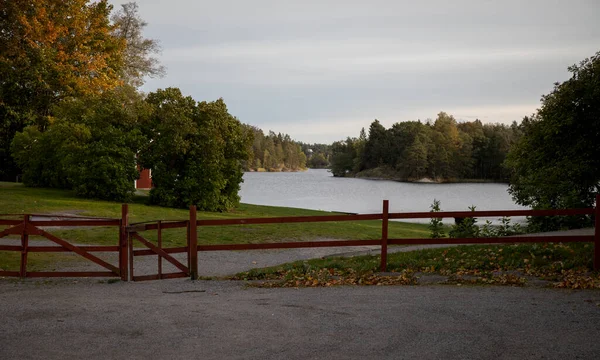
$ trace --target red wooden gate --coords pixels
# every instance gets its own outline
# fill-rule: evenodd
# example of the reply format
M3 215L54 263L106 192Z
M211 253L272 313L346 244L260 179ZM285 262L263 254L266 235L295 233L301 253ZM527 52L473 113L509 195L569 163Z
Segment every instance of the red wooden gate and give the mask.
M0 219L0 225L10 226L0 232L0 239L9 235L20 235L20 245L0 245L0 251L20 251L20 271L0 271L0 276L17 277L119 277L123 280L127 280L126 251L126 239L124 230L119 232L119 245L113 246L79 245L73 244L43 229L49 227L75 227L112 226L124 228L123 219L97 218L91 218L72 216L38 215L25 214L22 220L12 219ZM72 252L106 269L106 271L27 271L28 253L38 253L40 252ZM114 265L92 254L92 252L115 252L119 254L119 265ZM30 246L30 236L40 236L60 246ZM50 217L59 219L48 219Z
M163 279L178 278L186 277L190 276L190 265L189 246L190 232L189 221L158 221L150 223L141 223L133 224L127 228L129 241L129 269L132 281L139 281ZM187 246L166 248L162 245L163 229L187 228L187 236L188 242ZM145 256L156 255L158 272L154 274L135 275L134 270L134 261L136 257ZM157 230L157 241L156 245L146 238L139 234L141 231ZM178 271L177 272L163 273L163 259L174 266ZM177 253L187 253L187 265L185 265L171 255ZM145 247L141 249L135 249L136 242Z

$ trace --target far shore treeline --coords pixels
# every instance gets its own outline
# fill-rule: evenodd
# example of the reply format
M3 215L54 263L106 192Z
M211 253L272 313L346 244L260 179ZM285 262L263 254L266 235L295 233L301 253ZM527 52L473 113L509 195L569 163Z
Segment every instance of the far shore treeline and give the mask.
M572 78L556 84L549 94L542 96L540 109L512 125L457 121L451 114L440 112L435 120L398 122L386 129L377 119L355 137L327 145L296 142L290 135L261 130L243 123L229 112L224 100L204 101L191 98L175 86L143 94L140 89L147 77L161 77L166 71L155 56L161 50L158 41L142 37L146 23L139 16L137 3L126 3L116 10L105 0L93 2L86 0L32 0L28 1L3 1L0 20L0 181L14 181L18 177L28 186L72 189L81 197L129 201L135 193L134 184L141 168L151 169L153 186L149 196L150 203L170 207L185 207L195 203L200 210L225 211L240 205L239 191L244 171L300 171L308 168L329 168L333 175L394 179L404 181L505 181L509 183L509 191L516 203L536 209L594 207L596 194L600 192L600 52L568 68ZM546 230L591 225L592 218L588 216L550 217L530 221L533 229Z
M398 122L387 130L377 119L371 123L367 137L363 127L358 138L351 138L333 143L332 147L331 170L334 176L349 176L390 179L405 181L416 181L424 179L437 182L475 180L508 181L509 172L503 165L510 148L522 135L521 127L515 122L510 126L502 124L484 124L479 120L458 123L453 116L441 111L435 120L426 122L416 121Z
M244 162L244 169L248 171L299 171L304 170L308 167L313 168L327 168L329 164L327 158L329 155L329 145L321 144L306 144L295 141L287 134L280 133L276 134L271 130L266 136L262 130L250 125L246 125L246 131L251 132L253 138L253 142L249 154L248 160Z

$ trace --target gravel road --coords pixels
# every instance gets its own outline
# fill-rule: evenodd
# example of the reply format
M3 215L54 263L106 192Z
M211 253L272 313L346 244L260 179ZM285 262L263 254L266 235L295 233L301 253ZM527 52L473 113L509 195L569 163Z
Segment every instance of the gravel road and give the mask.
M137 283L100 283L96 280L29 280L24 282L0 280L0 359L176 359L550 359L598 359L600 355L600 292L501 287L415 286L389 286L282 289L247 288L240 282L174 280Z

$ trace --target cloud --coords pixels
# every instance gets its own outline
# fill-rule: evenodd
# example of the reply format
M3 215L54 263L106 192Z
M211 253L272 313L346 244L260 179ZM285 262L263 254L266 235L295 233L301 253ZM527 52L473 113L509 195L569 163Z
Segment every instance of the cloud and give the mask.
M372 0L291 1L269 0L204 2L181 0L167 3L159 0L140 1L140 15L148 22L147 35L160 40L164 50L161 59L168 69L167 78L149 80L144 87L145 92L160 87L174 86L198 100L224 98L231 112L245 122L278 132L285 132L306 142L343 139L347 136L355 136L376 117L388 126L395 122L435 116L441 109L463 120L478 118L484 121L509 123L535 111L541 95L550 92L553 83L568 79L567 67L598 51L600 1L582 1L562 2L505 0L501 2L467 1L431 1L425 2Z
M340 41L326 41L312 42L301 40L290 43L264 42L248 42L170 49L162 56L165 62L176 64L213 65L213 68L225 70L238 69L237 75L246 74L241 77L232 76L224 80L273 84L280 82L285 84L296 81L302 83L327 79L336 79L342 76L357 76L396 73L400 74L418 71L424 73L467 68L489 64L524 63L535 64L546 59L584 52L591 45L582 45L541 48L480 48L426 47L409 44L399 44L393 40L354 40ZM261 73L270 73L275 76L264 78Z

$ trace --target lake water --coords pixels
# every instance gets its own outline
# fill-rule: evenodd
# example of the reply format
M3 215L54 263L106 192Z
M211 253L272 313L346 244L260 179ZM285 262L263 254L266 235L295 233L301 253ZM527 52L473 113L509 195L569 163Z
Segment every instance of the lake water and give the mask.
M440 200L442 211L467 211L469 206L474 205L480 210L503 210L524 209L524 207L515 204L508 193L506 184L487 183L440 184L418 183L406 183L391 181L333 177L326 169L311 169L305 172L258 173L250 172L244 174L244 182L241 187L240 195L242 203L356 213L378 213L382 211L382 200L389 200L390 212L403 212L428 211L434 199Z

